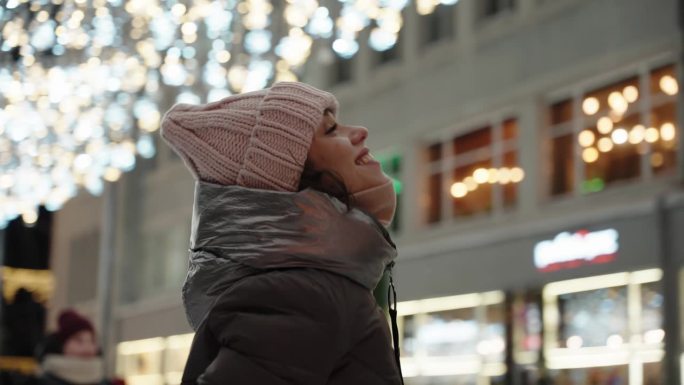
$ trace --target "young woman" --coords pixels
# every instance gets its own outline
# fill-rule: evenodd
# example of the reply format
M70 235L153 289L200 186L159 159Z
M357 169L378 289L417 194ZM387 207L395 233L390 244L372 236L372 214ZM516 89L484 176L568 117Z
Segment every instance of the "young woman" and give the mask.
M365 127L347 125L337 121L338 104L333 95L302 83L282 82L264 90L232 96L213 103L197 106L178 104L168 111L162 122L162 136L179 155L197 179L192 224L189 271L182 293L187 316L196 333L183 377L183 384L301 384L402 384L397 355L393 355L391 336L384 314L371 293L397 254L386 228L395 213L395 194L392 183L364 144L369 132Z

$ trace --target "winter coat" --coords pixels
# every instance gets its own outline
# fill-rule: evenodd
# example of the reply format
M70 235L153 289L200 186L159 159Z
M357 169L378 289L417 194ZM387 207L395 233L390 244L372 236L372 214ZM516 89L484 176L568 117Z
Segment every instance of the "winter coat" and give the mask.
M234 186L220 186L199 182L196 187L191 239L190 269L183 290L183 298L189 320L196 332L181 384L335 385L342 384L401 384L400 372L394 357L387 319L377 304L371 292L395 257L396 250L384 228L372 217L357 209L348 209L339 201L323 193L309 189L295 193L267 191Z

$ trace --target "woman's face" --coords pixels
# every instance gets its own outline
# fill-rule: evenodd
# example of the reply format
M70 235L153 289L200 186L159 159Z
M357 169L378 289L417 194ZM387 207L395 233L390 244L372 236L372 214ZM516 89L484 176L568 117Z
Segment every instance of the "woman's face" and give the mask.
M383 173L380 164L374 159L365 145L365 141L368 135L368 131L365 127L340 124L336 121L336 118L330 110L325 110L323 121L316 130L308 155L308 161L311 167L318 171L327 171L342 179L349 193L353 194L366 189L380 185L386 182L388 177Z
M95 337L91 331L87 330L83 330L70 337L65 343L63 349L63 355L74 357L89 358L97 356L97 343L96 345Z

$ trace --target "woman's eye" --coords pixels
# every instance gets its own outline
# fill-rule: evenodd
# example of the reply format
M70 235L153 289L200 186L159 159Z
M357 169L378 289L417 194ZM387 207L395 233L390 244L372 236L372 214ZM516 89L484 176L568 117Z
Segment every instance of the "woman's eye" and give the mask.
M328 134L330 134L335 131L337 127L337 123L335 123L335 124L326 130L325 132L326 136Z

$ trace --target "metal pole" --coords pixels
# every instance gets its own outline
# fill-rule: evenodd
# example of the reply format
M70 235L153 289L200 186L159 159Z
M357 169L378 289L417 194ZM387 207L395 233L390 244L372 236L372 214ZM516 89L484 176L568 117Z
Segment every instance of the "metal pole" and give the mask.
M657 198L656 205L656 210L659 238L661 265L663 273L664 312L663 316L665 335L665 353L663 365L663 384L680 384L680 368L681 338L679 306L679 268L680 263L673 251L671 226L666 203L666 195L662 195Z
M110 351L109 343L111 334L112 302L113 289L114 263L115 257L114 249L115 245L116 213L118 193L118 183L107 182L105 189L99 254L98 275L97 300L97 322L100 340L100 346L103 356L103 367L105 375L109 375Z

